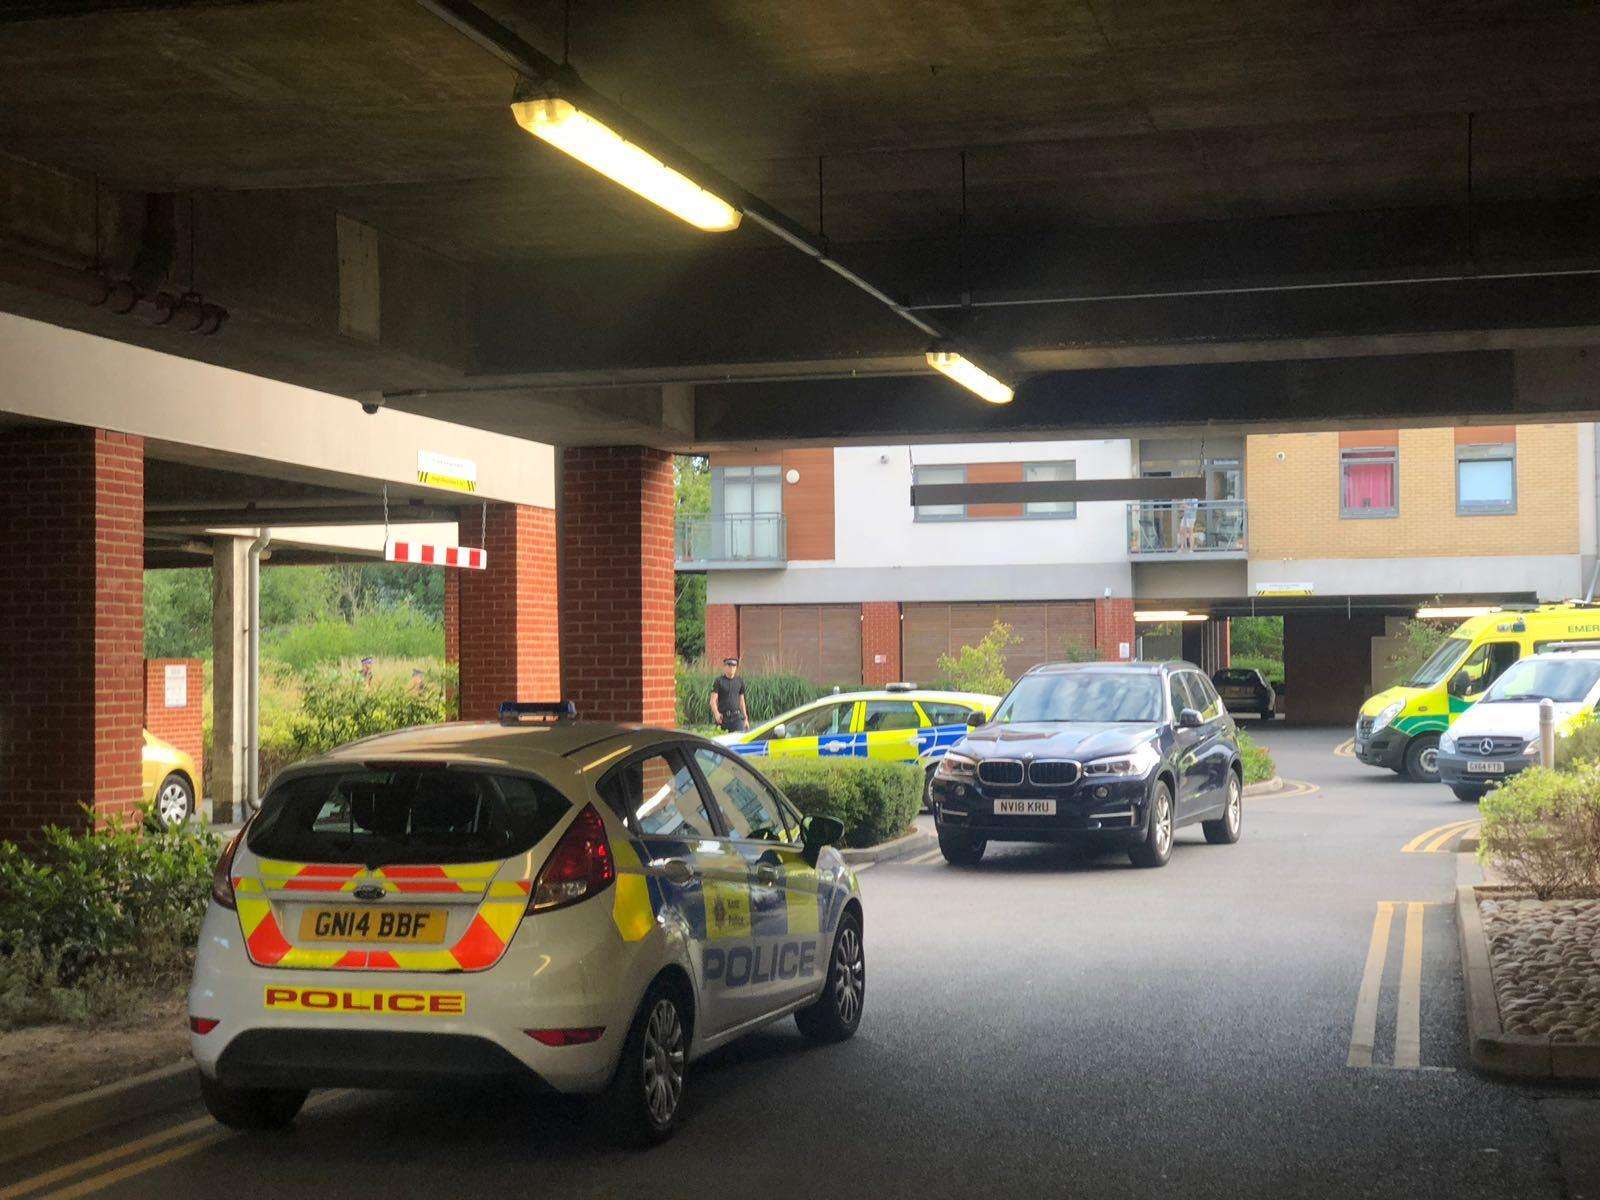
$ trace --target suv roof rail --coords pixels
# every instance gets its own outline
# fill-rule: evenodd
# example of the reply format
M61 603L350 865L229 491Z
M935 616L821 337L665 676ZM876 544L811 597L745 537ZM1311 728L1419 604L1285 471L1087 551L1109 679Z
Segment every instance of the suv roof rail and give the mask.
M499 722L503 725L520 725L528 718L538 718L550 721L565 719L577 719L576 703L569 699L557 701L540 702L506 701L501 703L498 710Z

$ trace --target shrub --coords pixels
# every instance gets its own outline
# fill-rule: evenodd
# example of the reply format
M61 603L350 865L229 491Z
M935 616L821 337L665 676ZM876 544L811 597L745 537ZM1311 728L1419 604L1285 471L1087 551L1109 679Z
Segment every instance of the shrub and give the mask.
M49 826L27 849L13 842L0 842L0 1025L59 1019L77 1020L111 1015L130 995L182 980L190 967L221 842L211 832L188 827L166 829L150 821L84 831Z
M833 688L816 684L800 675L788 672L745 674L746 701L752 723L758 724L828 694ZM679 726L711 726L710 693L712 682L721 670L720 664L711 664L703 660L691 663L680 659L676 667L676 721Z
M1600 721L1595 721L1593 713L1585 712L1580 714L1569 723L1565 736L1561 736L1559 726L1556 747L1556 765L1558 769L1571 770L1581 763L1591 763L1600 761Z
M1565 771L1531 767L1513 776L1504 785L1488 793L1481 802L1482 822L1480 860L1494 860L1514 884L1531 889L1540 900L1570 890L1600 885L1600 763L1587 760Z
M440 621L408 605L391 608L358 612L352 621L332 616L267 630L263 640L263 656L283 663L296 672L305 672L326 665L368 656L376 658L444 658L443 626Z
M340 671L301 672L296 679L299 690L299 708L288 715L280 738L290 751L303 757L370 735L418 725L432 724L454 719L456 704L455 667L446 667L425 672L419 689L398 680L369 682Z
M1275 763L1270 753L1263 747L1259 745L1243 730L1238 730L1237 737L1243 768L1243 778L1246 785L1269 780L1276 775Z
M1009 647L1020 643L1022 639L1004 622L996 621L987 634L975 645L964 645L954 654L940 655L937 662L938 678L935 686L941 689L1002 696L1011 689L1012 681L1005 670L1005 651Z
M780 758L761 761L758 767L806 815L818 814L836 817L845 823L845 845L851 847L871 846L903 834L921 808L924 772L919 764L857 759Z

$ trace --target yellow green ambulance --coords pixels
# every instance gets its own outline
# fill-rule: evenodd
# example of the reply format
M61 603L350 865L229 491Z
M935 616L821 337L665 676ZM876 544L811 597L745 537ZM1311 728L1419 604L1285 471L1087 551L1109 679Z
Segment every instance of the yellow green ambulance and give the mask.
M1355 726L1354 753L1361 762L1377 767L1385 767L1423 783L1438 781L1438 738L1460 713L1471 707L1512 663L1556 644L1600 640L1600 604L1571 602L1533 607L1497 609L1464 621L1406 682L1375 694L1363 704Z

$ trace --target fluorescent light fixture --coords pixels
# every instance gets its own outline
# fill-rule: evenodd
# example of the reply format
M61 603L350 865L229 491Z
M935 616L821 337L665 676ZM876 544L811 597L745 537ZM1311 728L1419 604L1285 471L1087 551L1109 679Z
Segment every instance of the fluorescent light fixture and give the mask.
M1145 610L1134 612L1134 619L1136 623L1196 622L1208 620L1208 615L1203 613L1194 613L1187 610Z
M926 354L926 360L930 366L991 404L1007 404L1015 397L1012 388L958 353L946 350L929 349Z
M665 164L600 121L560 98L516 100L511 106L517 122L523 129L704 232L725 232L739 227L741 211Z
M1465 619L1485 615L1499 610L1498 606L1445 606L1441 607L1421 607L1416 612L1416 619Z

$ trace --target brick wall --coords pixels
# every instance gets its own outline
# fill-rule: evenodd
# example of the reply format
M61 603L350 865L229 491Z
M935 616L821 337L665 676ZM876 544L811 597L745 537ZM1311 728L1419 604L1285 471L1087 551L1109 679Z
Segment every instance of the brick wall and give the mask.
M725 658L738 656L740 652L738 633L738 607L730 604L707 604L705 610L705 657L709 662L719 663Z
M567 448L563 454L560 503L563 570L561 601L562 689L585 717L672 725L675 706L674 661L675 612L674 495L671 454L646 447Z
M900 606L898 602L874 602L862 603L861 655L863 684L868 687L878 687L902 679L901 630Z
M1133 616L1134 604L1133 599L1106 598L1095 600L1095 649L1102 660L1117 661L1122 659L1121 644L1127 643L1131 658L1135 641L1135 633Z
M22 838L49 821L82 827L86 804L103 820L133 810L139 803L143 705L143 441L137 437L78 427L54 426L0 433L0 526L6 533L0 556L0 785L0 838Z
M1340 516L1340 443L1361 440L1350 433L1252 435L1247 439L1246 486L1249 552L1253 560L1288 559L1578 554L1580 477L1577 425L1515 426L1517 511L1509 515L1457 515L1455 454L1456 432L1450 428L1398 430L1398 514L1394 517L1348 518Z
M192 757L200 776L192 781L198 795L203 777L203 724L205 685L205 663L199 659L147 659L145 663L144 726L149 732ZM170 707L167 703L166 678L168 666L185 668L185 690L182 704Z
M486 519L486 571L457 571L458 659L460 666L460 709L463 719L494 719L500 703L507 700L554 700L560 698L560 652L557 607L556 526L554 510L532 506L490 503Z

